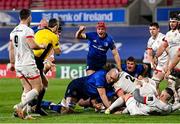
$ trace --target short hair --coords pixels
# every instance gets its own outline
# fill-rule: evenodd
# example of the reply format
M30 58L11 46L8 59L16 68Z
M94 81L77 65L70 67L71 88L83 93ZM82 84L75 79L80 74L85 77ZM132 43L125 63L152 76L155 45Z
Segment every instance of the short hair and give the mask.
M28 9L22 9L19 14L21 20L27 19L31 14L31 11Z
M148 26L152 27L153 26L157 28L159 28L159 24L157 22L153 22Z
M52 28L56 26L57 24L58 26L58 20L54 18L53 18L49 20L48 27Z
M170 98L169 99L173 97L174 95L174 93L172 89L167 87L166 89L165 87L165 91L170 95Z
M129 57L128 57L126 61L136 62L135 58L131 56Z

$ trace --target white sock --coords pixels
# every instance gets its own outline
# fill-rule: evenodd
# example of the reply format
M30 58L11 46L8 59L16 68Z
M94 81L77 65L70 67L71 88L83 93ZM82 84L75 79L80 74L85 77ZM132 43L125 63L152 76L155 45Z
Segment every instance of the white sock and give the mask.
M121 106L124 102L124 101L120 96L117 100L116 98L116 101L112 103L110 107L108 108L111 110L112 110L117 107Z
M32 89L32 90L26 93L26 96L24 100L23 101L22 100L20 104L22 108L36 97L37 97L39 93L38 92L36 89Z
M26 93L24 91L21 96L21 102L25 102L24 101L26 97Z

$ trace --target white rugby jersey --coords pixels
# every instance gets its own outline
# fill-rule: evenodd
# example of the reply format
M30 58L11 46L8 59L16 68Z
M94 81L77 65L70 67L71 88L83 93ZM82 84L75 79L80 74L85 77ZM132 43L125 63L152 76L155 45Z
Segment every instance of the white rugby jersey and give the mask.
M152 101L151 100L149 104L146 105L150 107L150 112L155 112L153 111L163 113L165 112L166 113L170 113L172 110L172 105L165 103L160 100L156 97L154 97Z
M120 71L119 80L115 83L114 83L113 87L114 87L116 92L121 89L125 92L128 93L133 93L133 92L136 88L136 87L135 83L134 83L136 79L127 73L123 71L121 73Z
M144 81L142 85L143 86L139 88L140 90L140 95L143 96L153 95L157 96L158 94L157 90L156 89L156 85L155 81L151 80L153 79L148 78L148 81Z
M31 65L35 64L35 62L34 55L32 50L27 43L27 38L31 38L34 37L34 31L26 25L24 24L19 24L19 25L14 28L14 29L10 34L10 38L11 42L13 42L15 58L15 67L20 67L26 65Z
M165 37L165 35L159 32L156 38L157 39L153 39L153 37L151 36L148 41L147 45L147 49L152 49L154 53L155 52L156 52L159 47L163 42L163 40ZM168 58L168 55L166 51L164 51L162 55L158 57L158 63L162 62L164 62L162 63L167 62Z
M174 31L171 30L167 32L165 38L165 42L169 43L168 44L169 50L169 60L171 61L174 56L178 51L178 50L180 47L180 35L179 30L176 30ZM177 66L176 68L178 68Z

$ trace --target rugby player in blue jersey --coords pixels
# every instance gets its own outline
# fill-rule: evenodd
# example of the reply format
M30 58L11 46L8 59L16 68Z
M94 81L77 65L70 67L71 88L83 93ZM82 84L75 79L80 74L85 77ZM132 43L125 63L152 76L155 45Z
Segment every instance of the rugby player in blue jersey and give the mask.
M148 67L148 66L141 64L137 64L135 58L131 56L129 57L128 57L125 64L122 64L122 70L126 72L132 76L137 78L141 78L147 75Z
M117 68L114 68L109 71L101 70L97 71L91 75L88 76L75 79L70 82L66 90L64 98L61 102L61 104L66 111L62 113L68 113L72 111L76 104L77 103L82 99L84 100L91 99L95 99L99 97L106 108L110 107L110 103L106 94L107 93L107 89L109 86L111 84L117 81L118 79L119 73Z
M111 49L116 63L119 70L120 72L121 70L121 60L117 49L115 45L114 41L110 35L106 33L106 26L104 22L98 22L96 28L97 29L96 32L93 32L83 33L86 27L84 26L80 26L78 31L76 33L76 38L79 39L87 39L89 44L89 51L87 57L87 75L89 75L95 72L96 71L100 70L105 65L107 61L107 57L106 52L107 54L108 49Z

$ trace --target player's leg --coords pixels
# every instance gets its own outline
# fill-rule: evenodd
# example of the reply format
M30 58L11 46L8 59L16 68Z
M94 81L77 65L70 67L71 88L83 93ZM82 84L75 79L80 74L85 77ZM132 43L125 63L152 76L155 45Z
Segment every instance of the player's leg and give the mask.
M160 88L159 87L160 83L163 79L164 77L164 73L161 71L155 70L153 73L153 77L152 78L156 83L156 88L158 92L159 95L160 92Z
M21 82L23 87L23 92L21 97L21 101L24 101L26 96L26 93L30 91L32 88L32 87L26 78L21 78Z
M41 58L35 57L37 68L39 69L41 78L42 80L43 87L41 91L38 96L37 100L36 104L37 102L36 106L35 113L37 113L44 116L47 115L47 111L46 113L45 110L41 109L41 103L45 93L46 89L48 85L48 81L46 77L46 76L43 71L44 67L43 60Z
M43 116L47 115L47 112L41 108L41 103L43 98L48 85L48 81L47 78L44 73L41 73L41 75L43 87L41 91L38 96L37 100L37 104L36 107L35 112L41 115L45 115Z
M30 91L26 92L26 94L24 98L23 96L23 100L18 104L14 106L15 111L20 118L24 119L26 115L25 111L23 109L25 106L38 96L38 95L42 88L42 82L40 76L32 78L32 80L30 79L24 78L26 77L21 78L21 80L22 84L26 84L26 83L31 85L32 89Z
M126 94L124 97L125 103L126 101L126 105L127 111L128 111L130 115L148 115L148 112L149 110L147 106L143 104L138 103L131 94Z
M82 98L84 97L82 97L83 95L83 87L84 79L82 78L77 78L79 79L75 79L70 82L66 90L64 98L61 102L61 105L65 108L66 108L65 112L62 108L62 113L65 113L72 112L72 111L75 107L76 103Z
M106 108L105 114L110 114L112 110L123 105L124 103L124 97L125 95L123 90L121 88L120 91L119 89L117 93L118 99L116 99L116 102L115 100L107 110Z
M160 92L159 85L162 80L164 79L165 71L167 67L167 62L166 61L164 62L158 62L158 64L155 70L154 70L152 79L156 82L156 88L159 94Z

